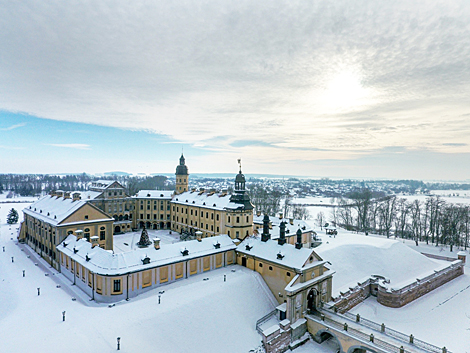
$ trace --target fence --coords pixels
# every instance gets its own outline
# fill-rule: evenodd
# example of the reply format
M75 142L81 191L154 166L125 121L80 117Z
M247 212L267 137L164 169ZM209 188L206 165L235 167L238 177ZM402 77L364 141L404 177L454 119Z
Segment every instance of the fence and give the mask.
M438 353L452 353L445 348L441 348L421 340L415 338L412 334L408 335L388 327L383 323L379 324L370 320L366 319L362 317L358 314L355 315L351 313L347 312L340 314L335 311L333 306L328 305L324 303L323 310L333 314L338 317L341 317L360 324L363 326L367 327L386 335L394 338L401 342L406 343L412 344L417 347L427 352ZM329 320L333 320L331 317ZM407 352L406 350L403 352Z

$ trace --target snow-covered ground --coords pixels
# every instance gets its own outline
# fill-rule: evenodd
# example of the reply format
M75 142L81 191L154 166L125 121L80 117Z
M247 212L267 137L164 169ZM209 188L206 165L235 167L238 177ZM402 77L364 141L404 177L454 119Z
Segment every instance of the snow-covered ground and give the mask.
M137 242L139 242L142 231L140 231L124 233L125 234L114 235L113 240L113 246L115 252L125 252L133 250L137 248ZM147 230L149 238L152 241L153 238L160 238L161 241L160 244L172 244L180 241L180 236L177 232L172 232L169 230Z
M116 350L116 338L121 336L121 349L124 353L145 350L156 352L247 352L261 343L254 326L257 320L275 307L274 297L255 273L239 266L231 266L162 287L161 304L158 304L158 289L144 294L130 301L111 307L90 302L83 293L33 255L29 258L15 242L18 225L10 226L5 224L6 214L14 206L22 219L22 209L30 203L12 204L0 203L0 331L2 335L0 352L61 352L65 349L71 352L110 352ZM383 307L372 297L352 310L365 317L406 333L412 333L418 338L439 346L445 346L455 353L470 353L470 275L466 274L402 308L394 309ZM451 253L448 248L422 244L416 247L413 242L400 240L399 246L381 236L364 235L340 231L336 239L323 235L325 243L319 251L324 257L334 247L334 240L341 241L336 245L349 251L359 262L342 274L337 273L333 279L335 289L361 275L380 274L380 269L368 260L361 265L360 247L353 245L365 241L376 244L386 257L388 247L393 253L392 260L405 264L390 274L398 276L397 282L415 274L407 271L414 265L417 271L427 271L430 264L439 266L440 262L415 262L416 258L408 249L456 258L457 248ZM298 353L319 352L331 352L331 347L310 342L294 351ZM118 238L114 241L128 251L123 243L138 237L139 233ZM172 235L161 232L162 244L174 241ZM346 259L327 259L337 266ZM361 244L373 252L374 245ZM62 311L66 311L66 321L62 322ZM223 274L227 274L227 282L223 282ZM37 295L37 287L41 288L41 296ZM377 262L380 257L371 254ZM406 266L410 258L413 264ZM27 277L21 276L24 269Z
M118 303L113 307L88 301L81 291L33 254L28 258L28 248L15 243L17 225L11 227L5 224L6 211L12 204L2 205L0 212L0 312L1 352L112 352L116 350L116 339L121 336L121 352L147 351L152 352L247 352L260 344L261 338L255 328L256 321L274 308L276 304L274 297L257 273L238 266L230 266L167 285L146 293L128 302ZM159 290L165 291L161 296L161 304L158 303ZM66 311L66 322L62 321L62 311ZM78 299L72 302L72 296ZM22 276L24 269L27 276ZM40 288L40 296L36 288ZM227 275L227 281L222 280Z
M454 248L453 252L446 246L434 246L421 243L417 247L413 241L388 239L383 236L359 234L340 230L335 238L322 235L324 243L316 251L324 258L332 262L332 268L337 271L333 278L333 288L335 293L342 289L347 291L348 285L352 286L358 281L373 274L383 275L391 279L391 286L403 284L421 274L425 274L436 269L449 262L427 258L418 253L424 252L457 259L457 253L460 249ZM455 353L470 353L470 265L468 260L465 267L466 274L457 278L426 295L401 308L388 308L376 302L376 298L371 297L351 310L352 313L360 313L362 317L380 323L407 334L412 334L417 338L440 347L445 346Z
M331 268L336 271L333 281L333 295L338 296L340 291L346 292L350 286L354 287L357 283L373 275L383 276L390 280L389 288L400 288L415 281L417 277L424 277L448 266L450 262L432 259L418 253L399 241L383 237L368 236L339 229L337 236L320 235L324 243L314 250L324 259L332 263Z

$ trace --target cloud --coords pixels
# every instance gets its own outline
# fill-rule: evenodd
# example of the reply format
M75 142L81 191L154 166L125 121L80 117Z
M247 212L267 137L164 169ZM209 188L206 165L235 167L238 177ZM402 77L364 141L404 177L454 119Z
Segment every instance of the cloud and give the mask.
M21 124L17 124L4 128L0 128L0 131L9 131L22 127L26 125L26 123L19 123Z
M76 149L83 150L91 150L90 145L86 144L46 144L46 145L55 147L66 148Z
M0 109L23 112L45 118L148 131L168 136L178 143L190 144L211 151L230 153L245 149L275 154L280 158L291 158L292 149L312 148L309 158L323 158L323 151L331 151L344 157L390 146L444 149L443 141L452 141L468 152L469 123L462 118L470 108L466 92L470 91L470 2L459 0L450 2L432 1L363 2L340 1L272 1L266 3L247 0L235 2L214 1L160 2L128 2L120 0L113 7L97 6L94 2L49 4L32 1L6 3L0 15L0 50L3 54L0 69Z

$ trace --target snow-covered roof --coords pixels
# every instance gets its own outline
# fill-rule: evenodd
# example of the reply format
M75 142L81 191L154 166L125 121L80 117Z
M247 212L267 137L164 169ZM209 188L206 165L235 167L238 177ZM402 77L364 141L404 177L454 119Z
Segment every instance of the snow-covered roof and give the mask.
M40 220L48 223L52 225L57 225L71 215L80 208L86 204L86 201L82 200L77 200L75 201L71 198L66 198L47 195L35 202L30 207L23 209L24 213L34 217Z
M237 246L237 251L244 254L252 256L285 266L301 270L306 264L310 263L310 259L313 255L313 259L317 259L320 257L314 253L313 249L305 248L303 247L298 249L293 245L289 244L279 245L277 241L269 240L266 242L262 242L261 239L252 236L247 238Z
M161 266L227 251L232 250L236 248L231 238L227 235L221 235L213 237L204 238L200 241L196 240L171 244L162 244L160 249L156 250L152 245L146 248L138 248L132 251L114 254L97 246L92 248L91 243L87 241L83 238L78 241L76 235L69 235L57 248L57 249L93 272L104 275L120 275ZM144 258L149 258L149 263L144 264ZM188 255L183 255L183 250L188 250ZM85 260L88 256L89 261Z
M312 227L306 222L302 220L293 220L293 224L290 223L290 219L276 217L270 216L269 218L272 225L272 229L270 229L271 239L278 239L280 235L280 225L282 221L285 222L286 228L286 236L295 236L298 229L301 229L302 233L313 232ZM255 215L253 217L253 223L262 227L263 225L263 221L264 215L259 216Z
M71 192L71 196L72 195L76 193L80 194L81 201L82 200L93 200L95 199L103 193L101 192L94 191L88 190L90 191L75 191Z
M141 190L134 196L132 197L137 198L147 198L156 199L154 198L161 199L171 199L173 195L174 192L169 190Z
M210 193L199 191L188 191L175 196L172 201L172 203L197 206L216 210L233 209L238 209L244 206L230 201L231 195L227 194L220 194L209 192Z
M121 184L115 180L96 180L98 181L94 181L89 185L89 189L92 190L98 190L103 191L105 190L114 184L118 184L116 185L120 187L118 188L123 188Z

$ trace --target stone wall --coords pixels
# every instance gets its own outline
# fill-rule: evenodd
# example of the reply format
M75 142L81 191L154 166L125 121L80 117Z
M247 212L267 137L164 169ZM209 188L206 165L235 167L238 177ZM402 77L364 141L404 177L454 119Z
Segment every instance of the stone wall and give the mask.
M393 307L401 307L439 287L464 273L464 264L461 260L456 260L447 267L430 275L415 281L404 287L395 289L390 289L385 286L382 279L372 277L362 282L358 283L356 287L350 287L347 292L340 292L339 296L333 299L335 310L341 313L348 311L371 295L371 286L378 284L377 301L384 306Z
M371 283L374 283L378 280L370 278L360 283L355 287L350 289L346 292L340 292L340 296L333 299L334 303L334 307L337 308L338 312L343 313L348 311L365 300L366 298L370 296L370 287Z
M385 306L398 308L403 306L424 295L448 282L464 273L464 268L463 263L459 260L457 260L448 267L431 275L421 279L418 279L414 282L400 289L388 289L380 285L377 296L377 301L381 304Z
M279 324L272 327L262 332L263 341L263 345L267 353L282 353L289 349L289 345L291 341L291 329L289 320L282 320Z

